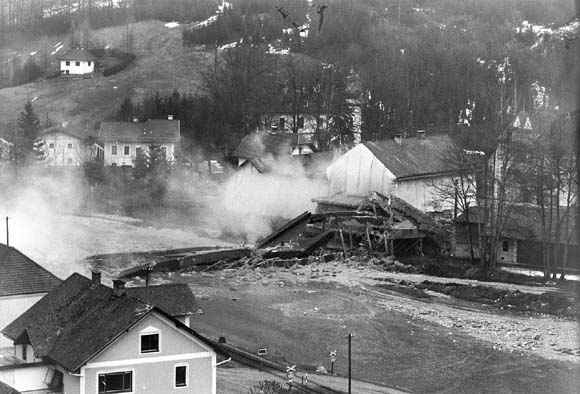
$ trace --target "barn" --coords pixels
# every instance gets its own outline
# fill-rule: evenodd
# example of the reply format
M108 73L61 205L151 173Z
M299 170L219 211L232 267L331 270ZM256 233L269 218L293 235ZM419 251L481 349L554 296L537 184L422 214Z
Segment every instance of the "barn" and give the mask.
M416 208L428 212L449 210L453 208L454 201L442 201L437 192L439 186L451 181L453 170L451 166L445 159L446 153L452 143L449 135L432 135L427 137L423 131L412 137L405 138L401 136L391 139L379 141L368 141L357 145L332 163L327 170L327 176L329 180L331 192L349 195L367 195L373 192L378 192L387 195L391 194L404 200Z

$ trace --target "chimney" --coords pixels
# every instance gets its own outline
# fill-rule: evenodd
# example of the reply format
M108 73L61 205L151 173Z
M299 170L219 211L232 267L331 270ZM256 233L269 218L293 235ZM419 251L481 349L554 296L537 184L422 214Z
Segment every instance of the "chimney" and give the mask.
M425 139L426 135L426 130L417 130L416 133L417 138L420 139Z
M95 270L90 274L92 274L91 277L92 284L97 285L101 284L101 272Z
M174 116L173 114L169 114L168 116L167 114L167 119L171 121L174 120Z
M125 283L123 280L117 279L115 280L113 280L113 286L114 294L117 296L121 296L125 294Z

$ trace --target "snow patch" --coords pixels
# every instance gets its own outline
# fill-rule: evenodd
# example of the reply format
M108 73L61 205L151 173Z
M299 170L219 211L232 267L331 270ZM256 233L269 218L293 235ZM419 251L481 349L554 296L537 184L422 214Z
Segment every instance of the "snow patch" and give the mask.
M176 27L180 26L179 22L173 21L171 22L169 22L164 25L166 27L170 29L176 28Z

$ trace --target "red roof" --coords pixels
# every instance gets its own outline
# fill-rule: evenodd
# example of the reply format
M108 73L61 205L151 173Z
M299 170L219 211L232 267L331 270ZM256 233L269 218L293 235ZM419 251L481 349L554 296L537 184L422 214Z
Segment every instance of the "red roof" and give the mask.
M8 296L26 294L47 293L61 283L60 279L26 256L17 250L0 243L0 296Z

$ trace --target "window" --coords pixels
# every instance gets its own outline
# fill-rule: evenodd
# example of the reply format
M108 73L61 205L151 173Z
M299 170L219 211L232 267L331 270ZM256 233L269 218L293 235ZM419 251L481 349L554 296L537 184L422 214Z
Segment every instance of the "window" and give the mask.
M280 116L279 123L279 127L281 130L285 129L285 118L281 117Z
M88 61L88 65L90 68L91 64L91 61Z
M49 147L50 149L54 149L55 145L54 143L49 143Z
M70 61L67 61L65 62L66 66L70 66Z
M113 155L117 155L117 147L116 145L112 145L111 150L111 154Z
M187 387L188 366L186 365L177 365L175 368L175 386L176 388L181 387Z
M132 392L132 376L133 374L132 371L120 372L105 374L98 374L98 393L117 393Z
M80 66L80 61L76 61L75 64L76 66Z
M73 164L73 162L72 158L68 158L67 162L69 163L67 164Z
M65 73L68 74L71 72L69 70L65 70Z
M130 146L124 146L124 155L129 155L130 153Z
M502 243L502 248L504 252L510 251L509 250L509 242L505 240Z
M304 117L300 117L299 116L297 124L298 122L298 128L303 128L304 126Z
M146 353L159 352L159 334L155 333L156 334L145 334L141 335L141 353Z
M68 149L72 149L73 145L72 143L68 143L67 147Z

